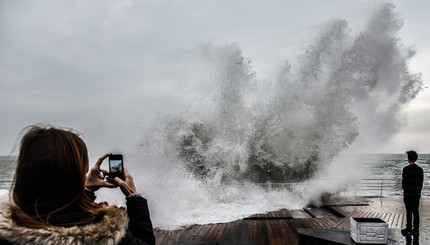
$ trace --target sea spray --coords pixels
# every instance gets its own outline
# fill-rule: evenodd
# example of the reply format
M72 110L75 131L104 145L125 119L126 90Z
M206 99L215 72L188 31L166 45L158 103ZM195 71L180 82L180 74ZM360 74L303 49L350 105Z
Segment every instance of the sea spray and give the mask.
M147 141L141 145L139 159L132 160L141 163L136 173L141 176L137 184L149 199L153 219L156 226L169 228L196 223L226 222L259 212L282 208L299 208L318 198L325 191L342 191L342 185L351 175L357 178L356 173L341 173L323 171L333 162L341 164L343 158L338 155L349 148L359 136L362 140L383 140L393 135L402 123L398 117L399 110L411 100L422 88L421 75L409 73L408 62L414 52L403 48L397 35L402 23L391 4L385 4L371 19L366 29L355 35L351 34L346 21L338 20L327 26L313 45L309 46L296 62L284 61L274 79L258 79L249 61L243 55L239 45L208 45L204 48L201 62L196 73L204 76L196 76L189 84L208 89L193 91L193 100L185 111L165 117L158 121ZM276 183L283 183L284 188L267 188ZM333 176L340 177L333 182L324 180Z

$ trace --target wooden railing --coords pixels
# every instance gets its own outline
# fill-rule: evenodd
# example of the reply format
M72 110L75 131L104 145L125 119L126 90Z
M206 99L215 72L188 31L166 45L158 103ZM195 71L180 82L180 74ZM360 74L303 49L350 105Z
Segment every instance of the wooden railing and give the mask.
M378 192L380 196L383 196L384 192L394 193L398 193L401 194L402 189L401 180L397 179L379 178L370 178L368 179L361 179L361 181L358 187L360 191L361 190L367 191Z

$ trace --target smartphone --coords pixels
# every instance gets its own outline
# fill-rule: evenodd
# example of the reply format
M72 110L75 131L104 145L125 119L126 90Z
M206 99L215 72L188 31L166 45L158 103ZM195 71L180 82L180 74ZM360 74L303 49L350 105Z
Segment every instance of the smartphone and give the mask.
M119 154L114 154L109 156L109 178L112 182L115 177L119 177L120 179L125 180L124 175L123 159L123 155Z

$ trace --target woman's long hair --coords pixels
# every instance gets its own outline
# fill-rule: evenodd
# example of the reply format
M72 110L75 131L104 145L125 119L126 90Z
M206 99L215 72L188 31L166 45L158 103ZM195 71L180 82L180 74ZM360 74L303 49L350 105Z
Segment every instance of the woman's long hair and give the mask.
M24 129L26 132L21 141L17 162L17 167L12 187L12 214L15 222L23 226L34 228L41 228L50 226L49 221L50 216L59 212L70 209L77 209L83 211L93 217L97 216L102 210L103 206L92 201L85 193L85 181L89 163L86 145L78 135L70 130L61 129L48 126L31 126Z

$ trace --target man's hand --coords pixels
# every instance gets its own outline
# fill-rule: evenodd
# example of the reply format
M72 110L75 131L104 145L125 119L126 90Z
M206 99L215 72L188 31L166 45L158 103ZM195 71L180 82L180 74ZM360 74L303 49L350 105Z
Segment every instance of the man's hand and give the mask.
M105 181L105 176L107 176L109 172L105 169L101 169L100 167L104 159L111 155L112 155L112 153L108 153L99 158L95 165L89 170L85 183L85 187L92 191L96 191L102 187L114 188L116 185L112 183Z

